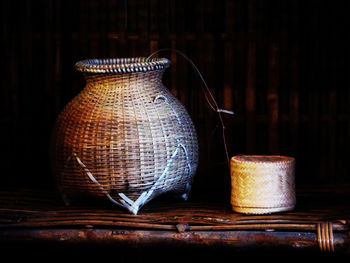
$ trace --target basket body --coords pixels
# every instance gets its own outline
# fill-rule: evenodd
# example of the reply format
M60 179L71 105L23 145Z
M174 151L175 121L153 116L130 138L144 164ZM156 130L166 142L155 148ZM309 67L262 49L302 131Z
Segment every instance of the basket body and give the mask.
M270 156L248 155L239 155L232 158L230 162L232 191L231 192L231 204L234 211L247 214L266 214L292 210L295 206L296 201L295 192L295 158L284 156Z
M180 103L161 82L163 72L169 65L169 61L165 59L153 59L151 63L142 58L125 59L86 60L77 63L76 68L84 74L86 81L86 86L65 108L58 118L54 129L52 145L53 168L56 182L61 192L71 199L87 195L97 197L105 197L107 193L110 198L117 199L123 196L127 203L132 204L142 195L148 194L146 202L158 195L165 192L174 192L185 197L190 188L198 163L198 145L196 132L193 124L186 110Z

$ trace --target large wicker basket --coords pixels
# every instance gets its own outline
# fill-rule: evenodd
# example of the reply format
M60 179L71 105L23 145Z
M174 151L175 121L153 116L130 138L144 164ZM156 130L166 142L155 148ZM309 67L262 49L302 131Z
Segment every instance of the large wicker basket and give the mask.
M86 86L65 108L58 118L54 129L52 146L53 168L57 184L66 199L70 200L87 195L106 198L136 214L141 206L158 195L165 192L173 192L186 199L198 164L198 146L197 137L194 126L186 110L172 94L163 86L161 79L164 71L170 64L169 60L162 58L155 58L148 60L144 58L123 58L119 59L86 60L76 63L76 68L84 74L86 81Z

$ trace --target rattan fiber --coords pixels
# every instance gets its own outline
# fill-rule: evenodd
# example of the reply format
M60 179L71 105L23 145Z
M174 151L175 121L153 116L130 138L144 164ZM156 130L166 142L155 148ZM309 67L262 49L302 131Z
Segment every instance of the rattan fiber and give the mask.
M88 60L78 62L75 67L84 74L86 81L86 86L65 108L59 116L54 129L52 146L53 168L57 184L62 193L70 199L85 195L105 198L107 192L114 199L120 199L121 194L125 196L123 203L128 202L132 204L143 194L148 193L145 203L161 193L168 192L174 192L186 198L198 164L198 145L196 132L193 124L186 110L161 82L162 74L170 63L168 59L154 58L148 61L144 58ZM99 184L94 183L87 175L86 171L90 172ZM139 208L135 203L136 214Z
M295 206L296 201L295 192L295 158L284 156L270 156L248 155L240 155L231 158L231 182L232 186L231 197L231 201L232 209L237 212L249 214L267 214L277 212L292 210Z

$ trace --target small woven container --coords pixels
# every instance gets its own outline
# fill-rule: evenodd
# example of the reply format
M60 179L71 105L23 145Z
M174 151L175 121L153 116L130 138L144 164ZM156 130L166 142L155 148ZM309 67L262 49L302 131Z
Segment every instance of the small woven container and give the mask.
M167 192L172 192L186 199L198 164L198 144L195 128L185 108L181 104L161 82L164 70L170 66L170 60L163 58L119 58L117 59L93 59L76 62L76 69L84 74L86 81L86 86L65 108L59 116L54 129L52 144L52 151L53 169L58 187L67 201L71 200L77 197L89 196L106 198L136 214L141 206L160 194Z
M296 201L295 192L295 159L291 157L280 156L239 155L232 158L230 163L231 171L231 182L232 186L231 197L231 204L234 211L247 214L267 214L277 212L286 211L294 209Z

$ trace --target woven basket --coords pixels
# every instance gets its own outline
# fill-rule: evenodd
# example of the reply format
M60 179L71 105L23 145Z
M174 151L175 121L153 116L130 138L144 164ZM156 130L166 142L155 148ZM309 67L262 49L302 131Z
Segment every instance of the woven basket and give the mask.
M231 198L232 209L237 212L248 214L267 214L277 212L292 210L295 206L296 201L295 192L295 158L284 156L274 156L241 155L232 157L230 165L231 169L231 181L232 185Z
M136 214L140 207L158 195L167 192L172 192L181 196L186 200L198 163L198 145L196 132L193 124L186 110L180 103L163 85L161 81L163 72L170 64L169 60L162 58L155 58L148 60L144 58L122 58L118 59L87 60L76 63L76 69L84 74L86 81L86 86L65 108L59 116L54 129L52 146L53 168L57 184L65 199L72 199L86 195L106 198Z

